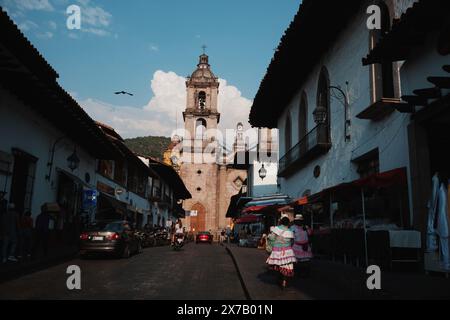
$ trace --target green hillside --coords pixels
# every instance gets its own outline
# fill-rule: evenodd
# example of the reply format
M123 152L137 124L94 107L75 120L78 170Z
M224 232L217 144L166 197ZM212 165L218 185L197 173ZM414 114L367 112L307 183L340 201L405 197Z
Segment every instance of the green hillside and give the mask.
M162 160L163 158L163 154L166 149L170 143L170 138L161 136L149 136L145 137L140 137L125 139L125 144L134 152L138 154L148 156Z

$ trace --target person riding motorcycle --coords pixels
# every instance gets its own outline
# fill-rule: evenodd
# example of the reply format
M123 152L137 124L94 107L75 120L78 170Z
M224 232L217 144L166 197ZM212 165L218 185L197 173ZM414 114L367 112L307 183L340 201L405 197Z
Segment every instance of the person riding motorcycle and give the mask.
M181 220L179 219L178 219L175 225L175 231L172 238L172 244L174 244L176 240L177 235L181 236L183 239L184 241L184 231Z

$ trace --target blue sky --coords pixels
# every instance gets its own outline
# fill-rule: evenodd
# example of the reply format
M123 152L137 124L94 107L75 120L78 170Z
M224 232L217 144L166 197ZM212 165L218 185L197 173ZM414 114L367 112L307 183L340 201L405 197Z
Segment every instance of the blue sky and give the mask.
M235 87L244 99L252 100L280 38L296 12L300 1L284 0L143 0L0 0L1 4L24 33L60 75L59 83L84 106L87 101L99 103L115 110L119 108L144 108L155 95L151 86L157 71L165 72L160 76L167 81L169 71L184 78L194 70L203 44L207 46L207 50L214 73L226 81L226 85ZM66 7L74 3L81 7L82 30L69 31L66 27ZM134 93L134 97L113 95L114 91L122 89ZM139 135L139 132L119 130L126 136Z

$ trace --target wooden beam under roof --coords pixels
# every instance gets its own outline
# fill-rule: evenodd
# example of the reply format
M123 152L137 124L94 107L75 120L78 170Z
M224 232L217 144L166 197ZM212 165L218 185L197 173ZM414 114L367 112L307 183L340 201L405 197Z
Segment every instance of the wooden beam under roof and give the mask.
M428 100L425 98L420 96L412 95L403 95L401 99L405 101L409 104L416 106L427 106L428 104Z
M426 88L413 90L413 93L418 96L423 97L421 98L432 99L439 98L441 95L441 90L437 87L434 87L430 88Z
M432 83L438 87L442 89L450 89L450 77L443 77L429 76L431 77L427 77L427 80Z

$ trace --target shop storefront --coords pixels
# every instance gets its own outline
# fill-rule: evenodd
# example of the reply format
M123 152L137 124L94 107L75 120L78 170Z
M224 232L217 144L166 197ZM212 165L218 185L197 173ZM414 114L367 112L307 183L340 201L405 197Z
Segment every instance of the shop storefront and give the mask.
M58 179L57 196L57 202L60 208L59 212L56 218L55 227L56 231L63 231L63 237L67 239L67 241L74 242L78 237L79 232L89 223L90 213L85 205L85 190L93 190L93 187L88 184L76 176L61 169L57 168Z
M450 156L446 149L450 144L450 94L441 97L414 115L408 128L411 164L412 200L415 226L422 231L422 240L424 244L424 267L426 271L442 272L449 273L450 267L448 244L450 213L448 209L450 182ZM439 238L438 233L444 236Z
M96 220L121 220L126 218L127 212L127 203L118 200L114 197L104 192L100 192L99 194L97 206Z
M247 214L235 220L234 228L234 232L238 235L239 239L239 246L258 247L258 242L261 238L264 231L264 222L262 214Z
M409 216L408 187L405 167L390 171L373 174L365 178L342 184L326 189L319 193L308 197L307 203L297 208L305 217L308 224L313 227L313 249L316 256L324 256L337 260L358 265L374 263L386 268L392 268L396 262L409 262L417 267L420 260L421 238L421 233L411 228Z

